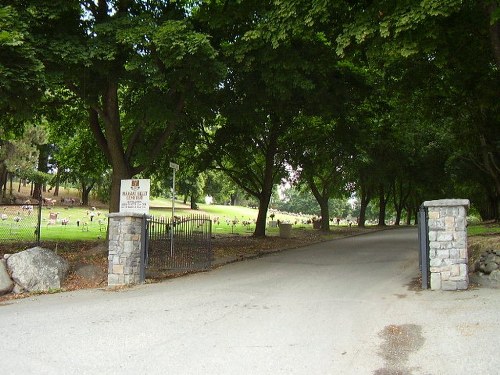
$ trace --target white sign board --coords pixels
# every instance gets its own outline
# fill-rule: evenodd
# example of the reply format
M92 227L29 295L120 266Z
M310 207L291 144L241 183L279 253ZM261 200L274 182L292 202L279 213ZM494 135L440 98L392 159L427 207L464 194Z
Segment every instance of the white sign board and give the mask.
M132 179L130 180L121 180L120 199L120 212L125 213L130 213L149 214L150 189L150 179Z

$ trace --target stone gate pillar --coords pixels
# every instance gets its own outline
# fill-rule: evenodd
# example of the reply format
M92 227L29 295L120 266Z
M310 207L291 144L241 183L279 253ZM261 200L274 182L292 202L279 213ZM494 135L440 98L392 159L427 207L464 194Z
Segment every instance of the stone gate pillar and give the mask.
M469 206L469 200L461 199L446 199L444 200L426 201L423 205L427 209L428 225L429 254L430 276L430 287L434 290L456 290L467 289L469 281L468 276L467 227L466 222L467 210Z
M144 250L145 222L146 218L144 214L122 213L109 213L109 220L108 271L108 286L119 286L135 284L144 282L144 260L145 248Z

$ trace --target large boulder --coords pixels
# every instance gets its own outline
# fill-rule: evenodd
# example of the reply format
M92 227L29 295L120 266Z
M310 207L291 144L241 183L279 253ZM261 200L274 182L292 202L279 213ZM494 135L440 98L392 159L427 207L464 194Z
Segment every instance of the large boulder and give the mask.
M12 255L7 259L7 266L11 274L12 279L19 286L14 290L31 292L38 291L47 291L51 289L59 289L69 270L69 265L67 261L50 250L39 247L35 247Z
M14 284L8 273L7 269L6 260L2 259L0 261L0 296L8 293L12 291Z

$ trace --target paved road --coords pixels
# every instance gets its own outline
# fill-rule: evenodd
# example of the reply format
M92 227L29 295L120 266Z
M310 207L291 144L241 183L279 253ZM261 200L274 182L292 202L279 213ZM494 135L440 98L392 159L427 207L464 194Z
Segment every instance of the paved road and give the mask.
M416 291L410 286L418 271L417 233L410 229L399 229L338 240L229 265L211 272L197 274L152 285L144 285L118 292L94 290L35 297L0 306L0 370L1 374L337 374L499 374L500 290L479 289L462 292Z

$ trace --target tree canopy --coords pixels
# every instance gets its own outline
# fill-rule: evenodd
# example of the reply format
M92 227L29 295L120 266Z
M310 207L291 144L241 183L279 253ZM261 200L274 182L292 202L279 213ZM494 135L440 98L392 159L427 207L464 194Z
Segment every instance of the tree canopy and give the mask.
M500 219L500 116L498 96L500 85L500 9L498 0L353 1L257 0L175 0L0 0L0 120L3 126L0 135L0 180L4 186L14 143L24 140L25 129L46 124L49 138L37 164L55 159L66 172L66 177L79 182L83 191L110 172L110 211L118 211L120 179L143 175L165 182L169 160L182 160L184 190L194 200L216 185L210 180L221 171L242 191L258 200L260 210L254 235L263 236L272 192L293 166L302 185L309 188L318 201L327 231L330 213L328 200L352 194L360 200L359 225L364 225L366 210L370 202L378 204L378 225L385 225L388 205L393 207L398 224L404 212L411 217L423 200L465 194L484 219ZM74 162L83 154L88 164ZM33 169L48 170L39 164Z

